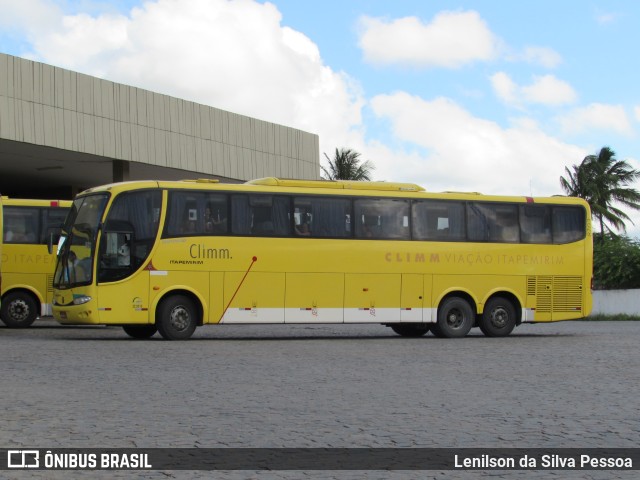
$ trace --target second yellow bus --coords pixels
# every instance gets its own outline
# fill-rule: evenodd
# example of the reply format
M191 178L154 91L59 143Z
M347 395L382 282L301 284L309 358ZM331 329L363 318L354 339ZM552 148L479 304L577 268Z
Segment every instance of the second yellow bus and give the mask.
M40 316L51 315L52 283L55 266L55 252L50 252L48 245L57 241L60 230L72 203L71 201L18 199L4 197L4 225L1 231L4 245L1 255L0 271L2 275L0 316L0 320L10 327L28 327Z

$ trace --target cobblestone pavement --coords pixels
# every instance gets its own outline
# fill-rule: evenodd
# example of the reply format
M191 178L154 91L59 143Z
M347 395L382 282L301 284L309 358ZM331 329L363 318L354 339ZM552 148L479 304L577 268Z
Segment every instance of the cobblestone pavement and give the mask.
M30 329L16 330L0 327L0 350L4 359L1 390L0 446L5 448L122 447L498 447L541 448L640 447L640 402L637 394L640 383L640 322L573 322L519 326L509 338L484 338L476 328L465 339L403 338L379 325L295 326L208 326L198 329L190 341L132 340L118 327L63 327L44 319ZM476 478L637 478L637 472L603 471L496 471L486 472L428 471L188 472L184 471L144 472L25 472L3 471L0 478L179 478L258 479L303 478L373 479Z

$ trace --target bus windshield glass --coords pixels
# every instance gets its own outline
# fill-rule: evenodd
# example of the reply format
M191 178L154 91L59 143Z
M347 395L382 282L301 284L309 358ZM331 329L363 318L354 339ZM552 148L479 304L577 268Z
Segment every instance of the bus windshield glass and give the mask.
M75 200L62 232L58 246L58 255L54 280L54 288L69 288L79 285L85 285L90 283L92 279L93 262L98 230L108 198L108 194L98 194L83 197Z

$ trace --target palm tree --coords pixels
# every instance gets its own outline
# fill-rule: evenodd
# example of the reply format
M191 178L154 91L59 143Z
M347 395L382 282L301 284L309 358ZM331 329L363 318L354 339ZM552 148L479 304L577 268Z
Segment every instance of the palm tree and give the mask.
M584 198L589 204L593 214L599 222L601 234L604 234L605 227L610 233L614 233L607 223L616 229L626 232L625 220L631 221L628 215L618 208L614 207L612 203L619 203L634 210L640 210L640 192L634 188L627 187L640 177L640 171L633 169L627 161L615 159L615 153L610 147L603 147L597 155L589 155L584 158L580 165L573 165L571 170L565 166L567 178L560 177L561 188L569 195Z
M340 149L336 148L333 160L328 157L326 153L324 154L329 163L329 168L321 167L324 174L325 179L330 180L346 180L371 181L371 171L375 169L374 165L368 160L361 163L360 157L360 153L350 149L344 148Z

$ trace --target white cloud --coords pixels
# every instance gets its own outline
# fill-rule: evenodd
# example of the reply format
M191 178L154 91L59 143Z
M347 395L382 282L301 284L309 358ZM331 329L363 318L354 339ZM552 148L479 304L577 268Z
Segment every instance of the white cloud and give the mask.
M547 105L561 105L576 102L577 96L571 85L564 81L557 79L554 75L534 76L534 82L530 85L522 87L522 92L526 100L531 103L539 103Z
M377 116L391 124L394 136L406 147L394 149L374 140L365 143L361 113L364 99L357 83L346 75L335 71L324 64L317 46L306 35L281 25L281 16L275 5L244 0L230 2L226 0L150 0L126 15L64 15L43 0L33 4L48 7L48 24L43 27L24 11L12 14L17 26L30 32L33 48L32 56L39 60L94 75L303 129L320 135L320 152L332 153L335 147L348 146L359 151L377 166L373 177L380 179L417 182L432 190L479 190L487 193L552 194L560 192L558 177L563 174L564 166L579 162L587 152L547 136L529 119L520 119L509 128L475 116L451 100L440 98L428 101L405 93L376 96L370 105ZM477 50L462 48L449 66L494 56L497 51L496 40L475 12L441 15L428 25L418 24L417 32L424 33L425 26L441 46L453 47L455 41L445 42L447 28L434 28L466 21L475 40L487 40L486 47ZM494 87L503 98L512 99L528 94L531 99L548 100L543 81L535 82L526 90L503 73L493 77ZM0 7L13 4L0 0Z
M367 157L376 163L376 178L412 181L422 184L430 190L453 190L480 191L486 193L526 195L548 195L561 193L559 177L564 174L564 167L580 162L587 152L572 145L565 144L545 134L531 121L524 119L505 129L493 122L476 117L450 99L438 98L430 101L402 92L389 95L379 95L372 99L371 105L376 115L389 121L395 137L409 145L414 145L429 152L425 154L413 152L394 152L379 144L371 144L365 152Z
M0 10L2 13L0 16L0 26L3 28L11 28L29 31L47 29L52 19L56 19L60 17L61 13L58 7L48 0L23 0L19 1L11 0L0 0Z
M501 100L508 104L515 104L519 103L518 93L519 89L518 85L504 72L498 72L490 77L490 80L495 93Z
M514 60L521 60L531 64L540 65L546 68L554 68L563 62L560 54L551 48L546 47L528 46L521 53L513 57Z
M595 130L602 130L609 131L628 136L632 135L633 129L623 106L597 103L591 103L585 107L577 108L568 113L556 118L564 133L571 134L582 133L586 131Z
M60 12L48 18L48 28L40 29L23 10L12 17L30 31L33 51L29 56L37 60L89 74L309 131L320 135L322 150L332 151L335 146L349 145L360 138L362 97L358 83L343 73L334 71L323 63L318 47L305 35L281 24L281 14L273 4L242 0L232 2L225 0L149 0L127 14L64 15ZM53 2L30 0L51 14ZM0 0L8 5L22 3ZM323 146L322 141L332 141L331 145Z
M634 114L636 121L640 121L640 105L634 107Z
M397 64L409 66L427 67L432 66L456 68L478 60L486 61L496 57L499 51L499 41L476 11L449 12L445 11L436 15L430 23L425 23L417 17L406 17L388 21L383 19L364 16L360 18L360 32L359 45L363 52L366 61L375 64Z
M499 72L489 77L495 93L505 103L518 107L525 103L536 103L551 106L556 106L573 103L577 98L577 94L567 82L557 79L554 75L534 76L533 81L530 85L522 86L517 85L505 72Z

